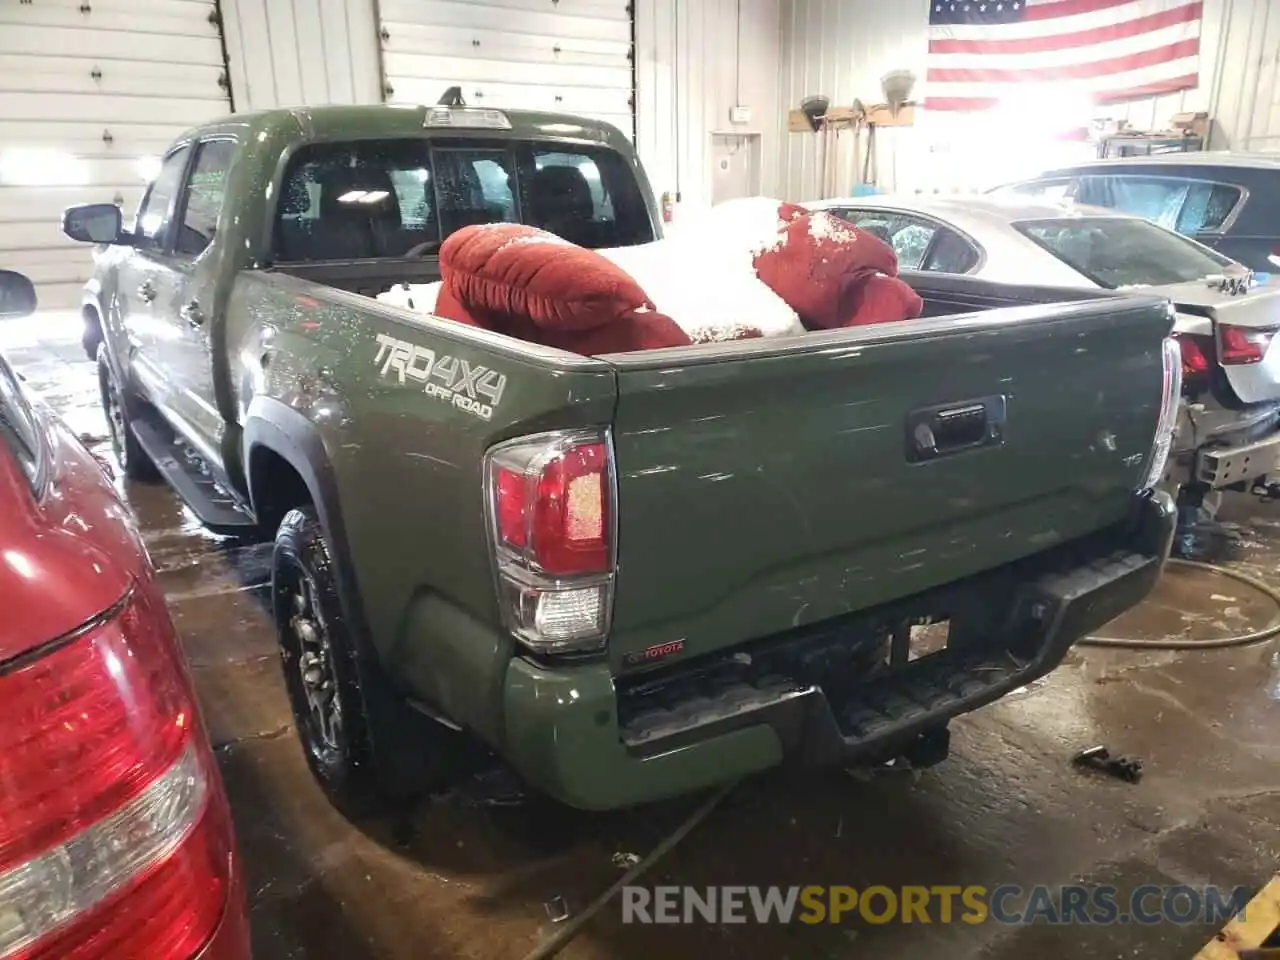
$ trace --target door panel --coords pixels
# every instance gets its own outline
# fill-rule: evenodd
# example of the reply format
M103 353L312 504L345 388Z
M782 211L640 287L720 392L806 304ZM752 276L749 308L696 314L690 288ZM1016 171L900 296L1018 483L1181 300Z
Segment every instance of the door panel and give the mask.
M200 143L178 208L167 292L170 299L163 312L169 331L163 354L166 371L172 385L172 409L209 452L217 450L224 421L217 408L210 337L213 319L223 307L219 301L214 260L206 255L215 237L225 195L227 178L239 146L231 139L216 139Z
M137 377L156 403L166 404L171 390L164 373L164 345L169 336L169 329L164 318L164 306L169 296L170 282L167 267L169 238L180 187L191 152L190 145L182 145L167 156L138 209L133 238L133 248L118 268L118 283L120 316L130 344L130 365L137 370Z

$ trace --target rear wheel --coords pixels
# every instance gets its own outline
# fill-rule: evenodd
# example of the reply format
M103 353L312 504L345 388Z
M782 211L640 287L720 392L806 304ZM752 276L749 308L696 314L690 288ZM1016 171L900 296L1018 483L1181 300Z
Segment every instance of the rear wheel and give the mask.
M359 664L355 638L341 608L329 544L313 507L289 510L278 528L273 555L272 603L285 681L298 735L311 771L336 807L353 818L384 813L441 781L449 771L457 734L411 710L383 681L376 664ZM374 749L381 739L398 746Z
M101 400L115 456L126 478L148 481L158 479L159 474L152 460L141 446L130 426L124 392L107 356L105 344L98 344L97 349L97 361Z

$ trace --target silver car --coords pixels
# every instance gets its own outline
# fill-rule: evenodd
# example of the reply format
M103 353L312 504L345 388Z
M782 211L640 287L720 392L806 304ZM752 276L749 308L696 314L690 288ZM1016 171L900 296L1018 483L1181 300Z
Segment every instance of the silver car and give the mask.
M1166 484L1181 488L1180 504L1192 522L1202 522L1215 513L1222 489L1280 494L1280 349L1275 336L1280 327L1280 284L1198 243L1151 222L1103 208L1014 197L871 197L825 200L806 206L830 211L881 237L895 249L901 269L966 274L998 282L1072 288L1139 289L1169 297L1178 312L1174 330L1183 352L1184 399Z

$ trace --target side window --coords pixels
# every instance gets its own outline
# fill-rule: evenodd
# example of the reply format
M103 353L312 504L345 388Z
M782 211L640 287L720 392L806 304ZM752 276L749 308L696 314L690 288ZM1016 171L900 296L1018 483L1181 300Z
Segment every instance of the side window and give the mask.
M845 208L831 211L838 216L875 235L890 245L897 256L900 268L911 270L921 269L925 255L938 228L933 224L907 215L878 210Z
M1180 213L1189 195L1191 182L1174 178L1159 178L1130 175L1084 176L1076 198L1081 203L1105 207L1147 219L1171 230L1176 228Z
M140 249L164 249L167 245L177 197L190 152L190 146L183 146L165 158L156 177L145 194L137 216L135 245Z
M1225 184L1214 184L1203 182L1194 182L1190 187L1187 198L1177 219L1176 231L1190 237L1200 233L1218 231L1239 202L1242 192L1240 188Z
M966 274L978 264L979 253L969 241L952 230L942 228L923 268L928 271L956 274Z
M227 176L238 146L232 141L220 140L201 144L187 187L183 219L175 244L177 254L193 257L199 256L210 244L214 237L225 194Z

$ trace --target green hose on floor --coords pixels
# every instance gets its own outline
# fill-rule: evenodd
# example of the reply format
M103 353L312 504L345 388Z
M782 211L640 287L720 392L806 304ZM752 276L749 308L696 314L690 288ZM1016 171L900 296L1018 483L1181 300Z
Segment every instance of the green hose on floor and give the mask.
M1207 562L1183 560L1171 558L1168 563L1185 567L1202 569L1247 585L1269 598L1276 605L1277 613L1270 624L1263 628L1244 634L1234 636L1204 640L1116 638L1112 637L1090 636L1079 641L1080 645L1134 649L1183 650L1212 649L1245 646L1266 640L1280 633L1280 592L1258 579L1228 568Z

